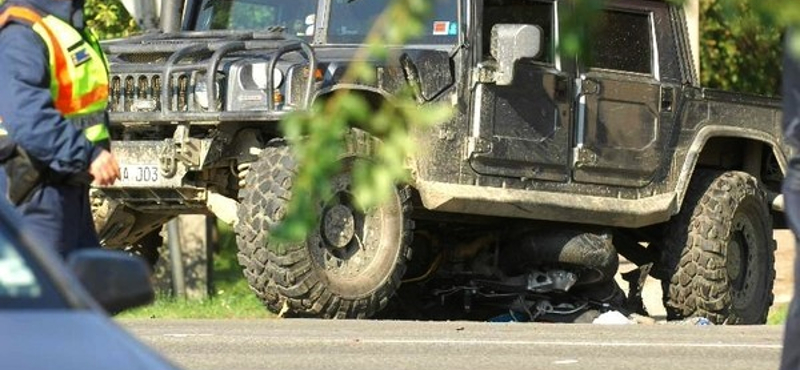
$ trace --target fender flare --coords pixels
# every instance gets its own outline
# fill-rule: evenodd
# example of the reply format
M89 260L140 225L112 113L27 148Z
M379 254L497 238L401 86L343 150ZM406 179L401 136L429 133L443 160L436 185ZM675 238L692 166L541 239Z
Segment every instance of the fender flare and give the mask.
M781 149L780 143L775 140L774 136L762 131L752 129L737 127L717 125L709 125L700 129L695 136L687 152L682 165L675 188L677 207L673 212L676 213L680 211L685 196L697 165L700 156L710 139L723 137L747 139L762 143L769 146L772 150L773 154L777 159L782 173L785 175L788 164L785 154Z

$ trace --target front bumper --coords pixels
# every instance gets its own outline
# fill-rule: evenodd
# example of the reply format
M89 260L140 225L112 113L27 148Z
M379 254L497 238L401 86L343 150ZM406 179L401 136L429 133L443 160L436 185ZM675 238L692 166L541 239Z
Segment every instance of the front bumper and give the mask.
M193 174L204 169L212 159L210 155L213 139L191 139L182 141L169 139L161 141L122 141L113 143L112 152L120 165L121 177L113 186L104 186L97 189L104 196L140 212L155 212L168 210L177 211L191 209L204 208L207 200L207 188Z

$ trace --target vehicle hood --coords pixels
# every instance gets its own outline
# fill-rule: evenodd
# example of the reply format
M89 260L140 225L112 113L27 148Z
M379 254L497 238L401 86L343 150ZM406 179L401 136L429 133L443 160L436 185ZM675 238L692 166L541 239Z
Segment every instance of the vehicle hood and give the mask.
M172 370L177 368L133 337L106 317L94 311L41 310L25 312L0 311L0 353L2 357L0 368L12 369L48 370L52 369L67 370L104 370L108 369L121 370Z

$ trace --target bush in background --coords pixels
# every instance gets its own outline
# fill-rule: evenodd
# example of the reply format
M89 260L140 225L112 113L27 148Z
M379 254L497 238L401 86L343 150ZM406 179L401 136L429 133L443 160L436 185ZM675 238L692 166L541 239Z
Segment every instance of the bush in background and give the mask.
M86 0L85 7L85 16L87 25L97 34L100 39L120 38L129 36L139 30L138 29L136 22L128 13L122 4L117 0Z
M781 39L781 31L761 13L753 9L752 0L700 0L700 38L701 82L703 86L733 91L775 96L780 94L782 44Z

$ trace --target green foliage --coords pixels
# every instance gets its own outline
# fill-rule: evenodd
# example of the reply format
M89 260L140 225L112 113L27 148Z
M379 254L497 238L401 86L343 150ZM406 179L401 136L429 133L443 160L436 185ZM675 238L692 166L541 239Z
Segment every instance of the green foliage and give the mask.
M800 29L796 29L788 46L793 55L800 55Z
M380 141L372 158L357 163L353 171L353 193L357 206L366 211L388 199L397 184L410 179L405 160L415 147L410 135L411 127L425 127L441 122L450 116L449 107L434 104L422 106L415 103L413 89L409 88L402 92L390 102L385 101L376 107L363 96L346 90L341 90L325 101L319 102L308 111L295 113L285 120L281 126L294 151L299 164L298 172L293 184L294 194L283 222L272 235L278 241L301 241L317 223L316 206L331 195L329 179L340 170L340 159L345 151L346 138L353 126L369 133ZM400 44L420 35L424 29L422 21L429 15L430 5L429 0L395 0L376 22L367 39L367 45L353 61L385 60L391 56L383 45ZM376 78L375 68L367 62L353 62L343 80L369 82Z
M761 3L748 0L702 0L700 4L701 10L700 30L701 38L700 54L701 66L701 83L705 86L727 90L777 96L780 92L782 46L781 41L781 34L775 14L761 7Z
M784 325L788 316L789 304L782 303L784 304L776 304L771 307L768 317L767 322L768 325Z
M581 55L580 51L589 49L589 38L591 34L593 26L596 26L600 11L605 4L605 0L586 0L575 2L573 11L560 13L561 37L561 41L559 47L561 55L571 58Z
M118 0L86 0L85 7L85 16L87 25L97 34L100 39L104 39L126 37L137 31L137 25Z
M792 27L800 25L800 2L793 0L750 0L745 2L765 25L770 25L780 29L791 26ZM742 0L717 0L730 10L729 16L735 16L735 8L739 6Z

